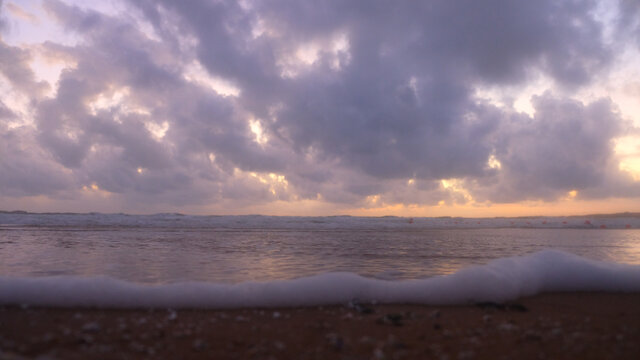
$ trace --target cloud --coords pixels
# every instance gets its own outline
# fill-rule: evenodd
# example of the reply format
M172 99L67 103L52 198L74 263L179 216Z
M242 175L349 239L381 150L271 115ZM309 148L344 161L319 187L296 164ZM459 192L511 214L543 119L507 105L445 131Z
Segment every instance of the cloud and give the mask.
M34 74L28 63L31 59L31 54L29 50L24 49L14 46L7 45L0 38L0 75L9 82L14 90L33 98L37 98L42 95L44 91L48 90L48 85L44 82L39 82L35 80Z
M629 36L637 41L638 46L640 46L640 3L633 0L618 0L618 8L619 14L617 18L617 28L618 32L616 36L629 37Z
M37 17L33 14L29 12L24 10L24 9L13 3L10 2L6 4L6 6L7 10L14 16L33 23L35 24L39 24L39 21Z
M3 18L4 0L0 0L0 32L1 32L5 29L6 25L6 23L4 19Z
M301 5L291 1L260 3L260 20L275 28L275 37L262 36L245 44L241 49L219 49L207 39L220 37L233 44L228 38L235 35L234 24L228 24L220 34L212 35L209 27L196 21L187 21L201 35L198 52L202 61L212 73L246 80L241 101L254 108L257 96L266 103L254 110L265 115L272 106L281 104L269 128L273 133L287 139L299 152L317 148L326 156L337 158L345 166L356 167L370 175L383 178L427 177L432 179L481 175L492 147L486 140L497 125L494 119L484 118L480 123L469 120L481 114L473 95L475 83L518 83L535 71L545 72L562 84L569 86L587 83L591 74L607 65L609 54L599 40L600 26L589 15L590 5L587 1L574 6L560 5L551 1L517 7L508 2L496 2L489 6L469 3L434 2L428 6L407 2L370 5L355 3L349 6L332 2ZM293 80L274 76L278 69L277 59L259 66L250 63L267 44L278 57L276 50L321 40L329 34L345 32L349 45L349 64L338 70L332 69L330 61L321 57ZM211 61L212 54L221 54L237 67L246 63L246 67L232 71L221 60ZM216 15L219 10L203 8L182 13L186 17L193 13ZM570 24L573 18L583 19L579 27ZM258 96L268 86L270 96ZM254 69L265 69L261 75L254 75Z
M63 168L50 159L47 153L39 148L30 145L36 143L31 132L25 129L9 129L0 116L0 183L2 195L15 197L39 195L51 195L71 187L74 180L65 172Z
M495 155L500 164L500 171L493 176L476 182L476 193L493 202L511 202L523 200L555 200L574 190L580 194L608 186L611 176L624 177L615 167L614 146L613 139L623 134L631 125L622 119L609 99L601 99L587 104L574 100L559 98L549 93L534 97L533 102L536 114L532 117L522 114L514 114L504 118L496 143Z
M126 21L50 0L46 7L67 29L85 34L85 43L72 48L44 44L57 52L74 58L75 66L62 71L55 96L38 102L36 119L38 143L51 153L58 163L71 170L79 183L88 186L94 185L102 190L152 202L179 204L211 202L220 197L218 188L233 185L234 169L271 172L283 167L280 158L265 151L278 152L275 148L264 149L254 141L249 125L234 100L215 93L199 84L187 81L183 75L185 64L179 63L168 47L157 43ZM249 197L252 191L245 191Z
M1 100L0 103L0 119L8 119L13 118L16 116L15 115Z
M581 196L602 197L635 194L636 185L618 170L612 140L630 130L611 100L578 101L567 94L591 87L606 76L616 57L616 47L603 39L604 24L595 17L596 0L517 2L508 1L354 2L333 1L309 2L287 1L221 2L128 1L126 14L106 14L54 0L46 0L43 6L65 30L82 39L74 46L45 42L37 50L70 60L49 96L45 84L36 81L30 68L31 50L0 44L0 71L16 91L30 95L34 126L5 130L5 169L28 160L34 174L53 172L52 185L18 181L31 175L19 172L0 180L0 184L11 184L1 195L40 194L73 196L73 191L101 191L122 196L125 208L204 205L233 202L238 207L278 201L315 200L365 207L402 204L464 203L469 201L506 202L534 199L553 201L576 189ZM535 115L519 114L510 103L499 105L478 96L479 89L493 88L516 92L540 79L547 79L551 90L532 99ZM37 149L28 155L22 143Z

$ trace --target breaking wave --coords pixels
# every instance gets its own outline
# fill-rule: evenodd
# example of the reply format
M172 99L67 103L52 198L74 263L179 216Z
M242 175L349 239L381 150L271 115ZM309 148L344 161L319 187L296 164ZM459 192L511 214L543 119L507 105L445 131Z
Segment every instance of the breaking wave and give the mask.
M596 261L559 251L547 250L525 256L502 258L494 260L485 265L475 266L463 269L451 275L412 280L394 281L366 278L353 273L329 273L296 279L264 282L247 282L236 284L221 284L201 282L185 282L161 285L146 285L105 277L54 276L50 277L0 277L0 304L65 307L150 308L221 308L302 306L343 304L356 299L361 302L431 304L462 304L481 301L501 302L545 292L601 291L608 292L640 292L640 266Z

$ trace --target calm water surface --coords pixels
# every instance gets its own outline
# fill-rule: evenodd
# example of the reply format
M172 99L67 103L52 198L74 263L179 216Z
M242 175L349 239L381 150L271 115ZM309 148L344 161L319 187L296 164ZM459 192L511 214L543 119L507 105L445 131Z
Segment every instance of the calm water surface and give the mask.
M545 249L557 249L593 259L640 265L640 229L531 229L523 228L375 229L275 229L271 228L227 229L181 227L57 226L25 226L5 225L0 228L0 276L104 275L142 283L165 283L191 280L230 283L294 278L328 272L352 272L367 276L388 279L406 279L448 274L466 266L485 263L496 258L526 254Z

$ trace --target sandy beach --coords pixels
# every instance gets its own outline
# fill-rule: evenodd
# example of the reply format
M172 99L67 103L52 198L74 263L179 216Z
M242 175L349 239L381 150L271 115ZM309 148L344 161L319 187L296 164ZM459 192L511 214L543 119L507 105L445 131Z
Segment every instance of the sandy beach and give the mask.
M202 310L141 309L133 310L109 309L69 309L0 307L0 359L250 359L577 359L636 359L640 351L640 293L624 294L600 293L559 293L539 295L504 304L487 303L462 306L377 305L348 304L343 306L273 309Z

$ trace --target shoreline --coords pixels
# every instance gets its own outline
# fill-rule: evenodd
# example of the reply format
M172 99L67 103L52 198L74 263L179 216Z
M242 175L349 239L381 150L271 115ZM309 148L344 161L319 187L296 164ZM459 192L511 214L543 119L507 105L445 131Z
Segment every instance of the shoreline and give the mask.
M505 305L490 303L457 306L395 305L332 306L293 308L252 308L225 310L200 309L170 310L70 308L0 306L0 359L151 359L155 358L278 359L489 359L511 358L530 359L548 358L614 359L635 359L640 351L640 293L586 293L549 293L523 298Z
M374 218L448 218L487 219L514 219L531 218L554 217L579 218L586 217L602 218L619 217L640 217L640 211L628 211L604 213L588 213L580 214L572 213L564 215L546 215L538 214L515 216L494 216L486 217L482 216L470 217L445 215L429 217L430 216L418 216L382 215L376 215L362 216L345 214L323 215L274 215L242 213L232 214L183 213L177 212L136 213L118 212L101 212L97 211L75 212L64 212L34 211L14 209L14 210L0 210L0 214L19 215L117 215L140 216L157 216L162 215L183 216L206 217L220 217L224 216L235 217L240 217L244 216L249 217L255 216L274 217L292 217L313 218L324 217L328 218L333 217L351 217Z

